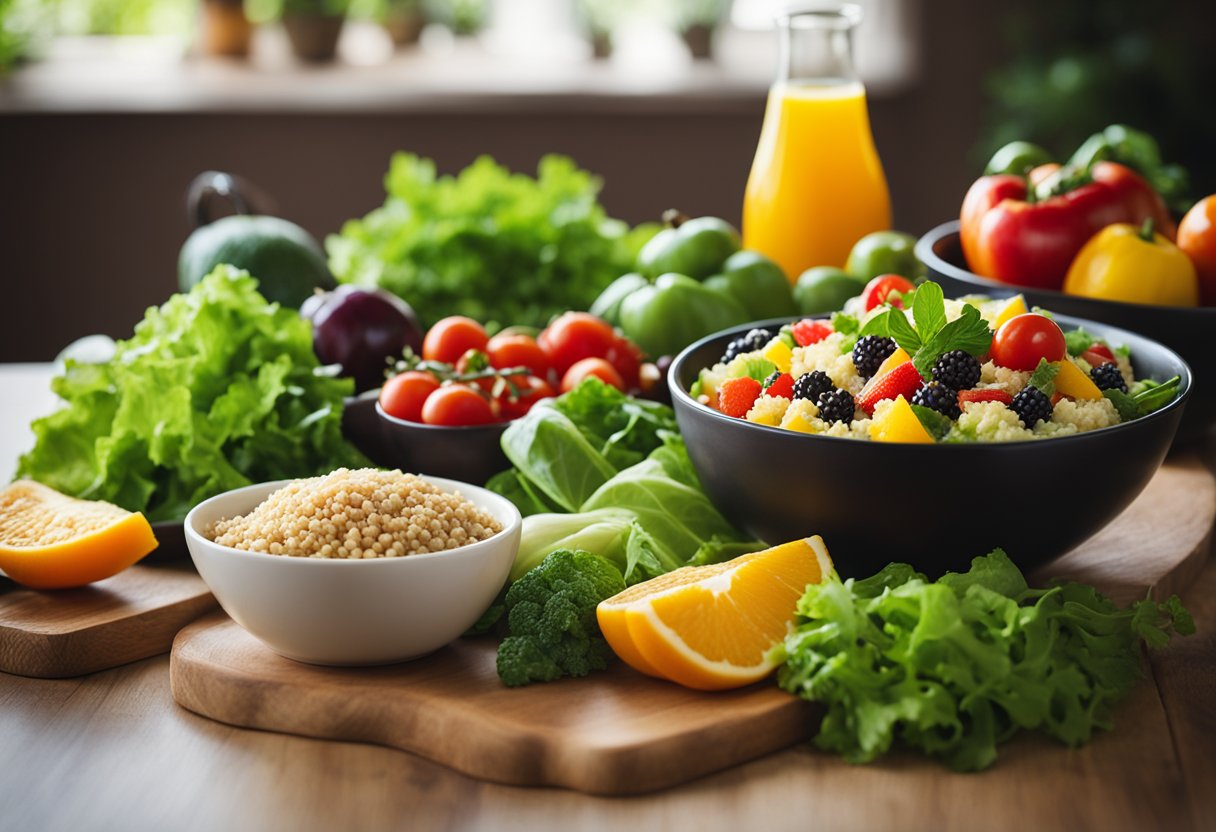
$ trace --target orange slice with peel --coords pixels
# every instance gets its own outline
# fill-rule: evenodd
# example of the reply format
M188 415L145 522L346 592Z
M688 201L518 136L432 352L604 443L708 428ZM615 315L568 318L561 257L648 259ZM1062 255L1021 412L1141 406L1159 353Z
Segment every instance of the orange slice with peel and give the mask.
M30 587L42 589L77 587L112 576L131 565L156 548L157 543L147 519L140 513L132 513L109 503L72 498L37 482L22 479L0 490L0 568L13 580Z
M598 604L597 617L603 635L619 657L640 672L701 690L717 690L743 686L763 679L777 667L769 654L787 635L795 620L795 606L809 584L818 583L832 571L831 559L820 536L812 536L711 566L685 567L634 586Z

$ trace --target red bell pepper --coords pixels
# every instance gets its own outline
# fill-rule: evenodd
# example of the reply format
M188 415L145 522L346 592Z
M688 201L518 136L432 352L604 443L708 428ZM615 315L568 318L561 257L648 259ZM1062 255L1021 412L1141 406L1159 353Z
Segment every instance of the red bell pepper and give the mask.
M1162 200L1138 174L1121 164L1105 161L1094 164L1081 184L1057 194L1055 190L1068 185L1060 181L1067 171L1053 172L1045 179L1039 174L1036 191L1048 191L1036 199L1030 197L1026 178L1006 174L981 177L968 191L961 209L961 241L964 254L972 272L1007 283L1059 291L1072 261L1089 238L1108 225L1121 222L1138 224L1151 217L1168 232L1175 227Z

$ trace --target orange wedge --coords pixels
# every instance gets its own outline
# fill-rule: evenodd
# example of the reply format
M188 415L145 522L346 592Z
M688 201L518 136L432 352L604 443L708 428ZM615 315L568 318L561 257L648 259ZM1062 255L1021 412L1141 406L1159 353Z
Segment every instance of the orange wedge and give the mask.
M602 633L617 655L636 670L695 689L714 690L743 686L764 678L776 668L769 654L786 636L795 620L795 608L807 585L819 582L833 570L830 556L820 536L814 536L743 556L722 564L683 568L636 585L598 604L597 617Z
M80 586L109 577L128 567L156 548L157 543L149 523L142 514L129 512L110 503L72 498L33 481L21 480L0 490L0 568L13 580L33 588L50 589Z

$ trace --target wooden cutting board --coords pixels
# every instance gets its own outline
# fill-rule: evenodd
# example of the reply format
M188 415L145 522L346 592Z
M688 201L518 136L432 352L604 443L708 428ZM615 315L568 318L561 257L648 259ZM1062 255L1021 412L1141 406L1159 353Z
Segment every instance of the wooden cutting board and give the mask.
M378 743L410 751L480 779L515 785L555 785L597 794L630 794L667 787L807 740L817 720L816 707L782 693L770 681L735 692L704 694L645 677L619 664L590 678L506 690L494 670L495 646L491 639L463 639L424 659L387 668L333 669L304 665L277 656L219 612L186 627L174 642L170 665L172 693L179 704L199 714L234 725L322 738ZM1216 508L1216 480L1196 459L1186 456L1164 467L1134 504L1102 533L1032 576L1036 583L1057 577L1082 578L1126 602L1149 594L1184 593L1207 559Z
M113 577L80 589L45 591L27 589L0 577L0 671L25 676L57 678L86 674L167 652L176 633L186 624L217 606L208 588L191 567L179 567L135 565Z

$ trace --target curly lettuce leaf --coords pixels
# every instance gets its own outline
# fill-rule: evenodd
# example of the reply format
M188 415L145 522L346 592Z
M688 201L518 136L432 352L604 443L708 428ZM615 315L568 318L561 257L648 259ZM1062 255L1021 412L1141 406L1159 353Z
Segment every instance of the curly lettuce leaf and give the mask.
M449 314L541 327L553 316L569 309L587 309L603 288L632 267L638 251L657 230L652 224L632 230L623 222L609 218L597 200L602 182L565 156L549 155L540 160L536 178L512 173L485 155L454 176L439 176L433 161L410 154L395 153L385 180L386 202L362 218L351 220L325 241L331 270L340 281L384 288L406 299L428 325Z
M1072 582L1045 589L1030 589L1020 571L1000 550L974 560L968 573L949 573L933 583L904 564L892 564L871 579L841 582L834 577L809 587L797 606L798 624L783 646L779 682L785 690L828 706L815 743L856 763L869 762L885 753L896 740L937 758L958 771L981 770L996 761L997 746L1019 730L1038 730L1071 746L1088 742L1095 728L1111 728L1111 709L1142 676L1139 644L1162 647L1172 634L1192 634L1195 624L1175 597L1161 604L1146 599L1122 610L1092 587Z
M341 435L340 424L344 398L352 393L352 383L323 371L313 353L310 325L295 312L267 302L257 291L255 278L227 266L219 266L189 293L174 296L160 308L150 308L131 339L117 343L114 358L106 364L83 364L70 360L51 384L66 406L33 424L37 444L20 460L17 476L32 478L73 496L108 501L157 521L182 519L192 506L217 493L257 482L320 474L340 466L366 463Z

